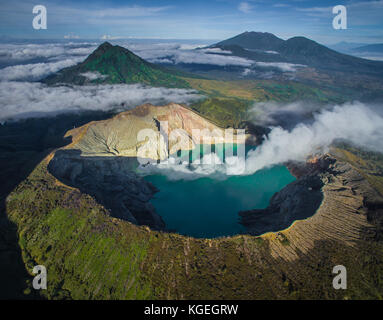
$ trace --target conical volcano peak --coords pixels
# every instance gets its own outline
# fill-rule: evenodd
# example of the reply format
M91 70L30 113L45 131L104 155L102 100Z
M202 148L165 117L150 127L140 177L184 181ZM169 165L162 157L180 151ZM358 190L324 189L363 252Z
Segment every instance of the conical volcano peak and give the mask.
M106 41L107 42L104 42L100 45L98 47L93 53L97 53L102 54L106 52L115 47L119 47L118 46L114 46L110 43Z
M101 48L106 49L114 46L110 43L106 41L107 42L103 42L98 48L100 49Z
M148 62L138 56L129 50L119 45L113 45L108 42L104 42L82 62L74 66L63 69L58 72L47 77L42 81L48 84L66 83L71 84L82 85L92 83L94 84L107 83L111 84L122 83L128 84L139 83L152 86L187 88L188 86L187 82L165 69Z
M220 42L215 45L220 46L237 45L243 48L253 49L268 50L275 50L284 43L284 40L279 38L272 33L264 32L247 31L236 36L226 40Z

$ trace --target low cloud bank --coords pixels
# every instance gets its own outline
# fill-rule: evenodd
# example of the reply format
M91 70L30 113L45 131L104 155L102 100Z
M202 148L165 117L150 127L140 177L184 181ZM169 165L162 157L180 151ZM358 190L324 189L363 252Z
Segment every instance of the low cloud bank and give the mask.
M259 67L268 68L274 68L278 69L283 72L296 72L298 68L301 68L306 67L305 65L288 63L282 62L255 62L255 65Z
M12 44L0 44L0 68L0 81L35 81L40 79L63 68L71 66L83 61L86 57L94 51L100 43L88 42L69 42L67 43L48 43L32 44L28 43ZM204 44L181 43L171 42L167 43L159 42L140 42L121 40L113 42L127 48L142 58L152 63L169 64L192 64L213 65L222 67L229 66L241 67L244 68L243 76L256 75L263 72L268 69L283 72L293 73L303 66L295 64L280 62L262 62L232 55L232 52L218 48L206 48Z
M107 75L103 75L100 73L96 71L97 72L86 72L79 75L86 77L87 79L93 81L91 80L104 79L108 77Z
M296 64L281 62L261 62L253 61L253 63L250 68L246 68L244 69L242 74L243 76L247 76L251 75L258 74L260 70L258 69L265 69L279 71L279 72L294 73L300 68L302 68L307 67L304 65ZM270 77L272 77L274 73L270 70L269 73Z
M174 64L185 63L189 63L210 64L224 66L228 65L245 66L249 66L254 62L244 58L233 56L229 56L232 52L214 48L208 48L202 49L206 44L201 44L150 42L141 43L134 40L128 41L124 40L113 41L113 42L127 48L144 59L154 63L170 63ZM70 42L69 43L23 44L0 44L0 63L10 66L27 61L49 62L80 57L84 59L95 50L100 43L86 42L80 42L76 43Z
M79 58L67 59L56 62L28 64L11 66L0 69L0 81L37 81L42 79L50 74L54 73L64 68L72 66L84 60L84 57L77 57Z
M202 48L202 46L194 45L186 45L171 43L145 44L134 44L124 43L123 45L141 57L153 63L161 63L178 64L182 63L189 64L205 64L223 66L238 66L247 68L246 75L251 75L249 71L256 72L256 70L248 69L249 67L275 69L284 72L295 72L300 68L305 67L305 65L282 62L267 62L255 61L245 58L232 55L231 51L218 48ZM274 54L278 54L277 52L271 51L267 51L267 53Z
M218 48L207 48L201 49L202 45L181 44L175 43L161 43L147 44L127 43L123 43L123 45L136 54L140 56L140 57L153 63L159 63L178 64L182 63L189 64L203 64L223 66L237 66L248 67L255 63L251 60L244 58L230 55L232 52Z
M85 42L81 43L74 43L70 42L68 43L50 43L32 44L28 43L12 44L0 44L0 62L6 62L10 64L19 63L25 61L39 59L65 59L69 57L82 56L87 56L95 49L97 44Z
M106 111L113 110L120 111L127 110L144 103L161 104L172 102L181 103L190 103L202 98L196 91L187 89L174 89L147 87L139 84L131 85L122 84L118 85L66 86L50 87L40 83L20 82L0 82L0 121L3 122L9 119L18 119L32 117L37 117L52 116L61 113L75 111L89 110Z

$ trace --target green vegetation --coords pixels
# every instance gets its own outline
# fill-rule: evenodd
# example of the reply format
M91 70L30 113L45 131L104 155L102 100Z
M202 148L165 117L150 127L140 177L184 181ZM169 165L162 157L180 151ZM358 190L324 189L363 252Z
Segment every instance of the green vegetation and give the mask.
M47 171L45 160L8 196L7 211L10 220L16 224L24 262L29 273L36 264L46 265L48 272L48 290L40 292L49 299L151 299L206 299L210 298L243 299L346 299L383 298L383 248L379 242L359 241L353 246L344 245L337 241L325 240L317 242L315 246L307 252L297 252L300 259L289 261L271 255L271 239L267 237L238 236L215 239L194 239L170 233L155 232L109 216L107 211L91 197L58 183ZM346 264L349 278L349 289L345 291L332 289L332 265ZM290 250L289 242L283 239L277 241Z
M265 92L265 99L269 100L285 102L300 101L310 101L318 103L340 103L345 101L344 95L338 93L327 89L319 88L314 86L310 86L297 82L280 82L274 81L268 80L270 81L257 81L255 84L255 89L261 90Z
M246 115L249 105L251 104L250 101L238 99L209 98L202 101L200 101L191 105L191 108L196 111L203 116L216 124L221 127L231 127L238 128L241 122L246 119Z
M195 79L185 78L192 88L196 89L209 96L214 98L218 97L243 99L257 102L273 100L271 101L290 102L300 100L305 100L320 103L337 103L345 101L345 97L341 94L329 89L325 89L313 86L306 85L298 82L292 81L257 80L248 80L226 81L199 79Z
M53 84L64 83L81 85L88 82L95 83L101 83L112 84L125 83L127 84L140 83L153 86L157 86L181 88L188 88L187 82L175 75L170 71L168 72L163 68L147 62L123 47L117 46L113 46L106 42L96 50L83 62L75 66L64 69L57 73L47 77L44 82L48 84ZM93 80L87 79L83 74L87 72L98 72L102 76Z
M254 102L271 101L282 102L303 101L307 101L324 104L331 103L342 103L344 99L342 95L332 91L309 86L296 82L279 82L271 80L255 80L225 81L189 78L184 78L189 84L193 88L208 97L191 105L190 107L214 123L222 127L239 127L241 122L247 120L247 112Z
M131 299L143 299L152 297L152 290L149 283L140 276L140 265L147 255L147 250L150 240L144 242L132 233L122 233L117 230L103 208L98 205L88 197L71 192L66 194L61 189L41 183L39 176L44 166L39 166L28 179L29 188L21 187L8 198L9 210L13 213L9 216L19 221L19 242L27 270L32 270L34 265L39 264L46 265L48 272L49 285L44 294L48 299L63 299L67 298L80 299L114 299L118 298ZM49 181L53 184L53 176Z

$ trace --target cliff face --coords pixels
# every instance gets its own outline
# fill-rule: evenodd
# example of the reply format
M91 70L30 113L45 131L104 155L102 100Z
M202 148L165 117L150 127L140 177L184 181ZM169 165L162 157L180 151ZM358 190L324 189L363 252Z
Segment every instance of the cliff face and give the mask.
M82 157L80 153L76 150L58 150L48 166L49 171L53 173L56 178L68 185L78 188L83 192L96 198L99 203L109 210L112 216L124 220L140 225L147 225L156 230L165 230L165 224L149 201L157 190L154 186L133 172L133 168L137 166L136 162L133 158L123 157Z
M236 142L236 136L234 133L234 139L225 136L225 131L187 108L178 104L170 104L163 106L156 106L149 104L145 104L128 111L119 114L111 119L102 121L94 122L79 128L69 131L66 136L72 136L74 142L67 148L76 149L80 150L83 156L107 156L144 157L150 159L163 159L167 157L169 152L173 153L179 150L190 150L194 148L195 144L202 143L208 144L225 142L230 143ZM153 135L149 142L145 138L145 132L152 131ZM195 134L194 130L200 130L200 137ZM182 139L178 139L181 135ZM169 145L167 149L167 141Z
M121 113L111 119L94 122L72 130L66 134L72 138L72 143L64 148L57 151L48 166L49 171L59 180L84 192L93 196L110 211L112 216L140 225L146 225L155 230L164 230L166 225L149 202L156 190L151 184L135 173L137 166L148 161L156 161L167 157L178 150L188 150L193 149L197 143L209 143L236 142L231 138L226 138L224 130L211 123L195 113L178 104L171 104L164 106L155 106L146 104L129 111ZM194 130L200 130L200 136L196 135Z
M380 232L382 228L383 198L354 167L344 161L338 160L333 155L325 155L304 165L290 164L290 170L298 176L298 180L290 184L274 195L266 209L241 212L241 223L246 226L250 234L258 235L264 233L265 225L273 225L276 231L288 228L294 221L298 220L288 229L284 231L282 236L279 232L276 237L287 237L291 248L307 252L314 247L316 241L326 240L339 241L352 245L357 241L363 239L380 239ZM275 241L271 247L276 256L283 256L288 260L297 258L293 251L281 250L279 243Z

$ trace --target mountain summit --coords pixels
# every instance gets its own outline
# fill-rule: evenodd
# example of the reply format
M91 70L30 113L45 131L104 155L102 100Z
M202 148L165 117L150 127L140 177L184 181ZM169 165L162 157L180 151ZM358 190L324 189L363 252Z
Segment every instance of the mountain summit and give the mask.
M63 83L80 85L92 83L107 83L111 84L124 83L128 84L139 83L153 86L176 87L181 88L188 87L186 82L162 67L150 63L144 60L127 49L117 45L114 46L108 42L104 42L90 55L81 63L74 66L63 69L57 73L49 76L43 80L44 83L51 84Z
M277 50L284 42L284 40L277 37L273 34L266 32L255 32L253 31L249 32L247 31L243 33L229 39L219 42L214 46L223 46L236 45L241 47L245 49L256 50Z
M301 36L283 40L270 33L256 32L245 32L236 36L215 44L212 47L220 48L224 50L230 50L235 55L256 61L271 62L284 62L296 64L301 64L321 69L354 73L368 74L382 77L383 73L383 63L378 61L372 61L340 53L331 49L312 40Z

